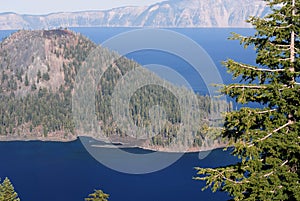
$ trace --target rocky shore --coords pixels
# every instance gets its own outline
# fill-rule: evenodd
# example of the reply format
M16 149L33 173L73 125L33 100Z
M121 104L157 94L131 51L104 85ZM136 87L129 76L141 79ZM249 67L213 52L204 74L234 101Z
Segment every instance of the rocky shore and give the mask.
M90 145L93 147L106 148L138 148L151 151L165 152L176 153L189 153L205 151L210 151L216 149L223 148L227 147L228 143L216 143L216 142L209 146L197 147L187 147L173 146L169 147L157 146L152 146L146 145L141 141L136 142L136 143L128 141L122 141L118 140L114 141L101 140L86 136L76 136L65 138L63 138L55 136L44 137L40 136L0 136L0 141L3 142L24 141L25 142L33 141L52 142L61 142L66 143L78 140L82 137L89 138L96 141L97 142L104 143L100 145L98 144L94 144Z

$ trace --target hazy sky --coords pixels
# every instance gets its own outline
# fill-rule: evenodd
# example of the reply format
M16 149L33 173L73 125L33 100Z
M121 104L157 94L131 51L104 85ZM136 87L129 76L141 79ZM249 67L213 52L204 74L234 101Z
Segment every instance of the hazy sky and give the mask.
M54 12L67 11L71 11L94 10L99 10L108 9L116 7L126 6L130 5L139 6L146 5L150 5L154 3L164 1L162 0L6 0L2 0L0 7L0 13L5 12L13 12L21 14L46 14Z

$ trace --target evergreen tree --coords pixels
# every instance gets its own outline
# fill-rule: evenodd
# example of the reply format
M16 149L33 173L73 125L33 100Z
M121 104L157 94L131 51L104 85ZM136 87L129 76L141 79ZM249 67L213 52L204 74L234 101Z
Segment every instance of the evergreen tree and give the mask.
M41 72L42 71L38 70L37 75L37 82L38 84L40 80L42 76L41 77Z
M15 191L13 186L8 178L5 178L5 179L1 185L0 186L0 201L20 201L20 198L19 200L18 195Z
M95 190L95 192L91 194L89 194L89 198L85 198L85 201L108 201L109 196L110 195L105 193L101 190Z
M29 82L28 75L26 72L25 79L25 86L29 86Z
M238 103L245 104L251 102L259 103L262 107L254 108L244 107L237 111L227 113L222 137L230 138L232 149L232 154L239 157L240 161L236 164L217 168L197 168L199 176L194 179L207 181L205 189L211 187L213 191L220 190L227 191L234 200L300 200L300 166L299 162L300 156L300 85L299 81L300 71L300 40L299 36L300 24L300 0L270 0L266 1L272 12L263 18L250 17L248 21L256 28L255 36L244 37L234 33L232 39L238 39L245 47L254 46L257 54L255 66L241 63L231 60L226 61L225 65L235 78L241 79L241 83L228 85L223 88L223 93L235 99Z
M33 82L33 84L31 86L31 91L35 91L37 88L36 84Z
M50 76L49 76L48 72L42 74L44 75L42 76L43 80L48 81L50 80Z

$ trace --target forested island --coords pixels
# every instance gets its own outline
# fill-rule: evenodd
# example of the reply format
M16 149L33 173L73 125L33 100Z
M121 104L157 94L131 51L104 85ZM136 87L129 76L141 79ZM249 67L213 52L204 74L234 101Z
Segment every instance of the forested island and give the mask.
M21 30L2 40L0 47L0 67L1 73L0 96L0 140L32 140L55 141L70 141L79 137L78 128L88 127L75 121L72 112L72 98L75 88L76 77L82 66L87 65L85 60L94 50L101 49L101 56L106 57L115 53L100 47L85 37L71 30L53 30L27 31ZM119 79L135 68L147 71L137 63L124 57L120 57L108 66L101 68L103 75L96 86L95 103L95 113L100 133L92 133L91 137L101 140L100 134L114 142L124 143L130 146L136 146L158 150L169 150L176 151L177 146L191 151L209 149L213 147L223 146L225 142L219 137L221 128L223 124L219 111L230 111L232 106L224 100L196 94L198 104L201 109L198 116L194 115L192 120L197 123L184 128L184 135L179 131L184 123L183 119L189 114L180 113L181 101L169 91L158 85L139 88L130 99L130 114L135 126L145 128L147 138L141 139L133 133L125 133L113 118L111 107L112 96ZM165 122L158 130L158 135L150 136L150 131L158 128L151 127L151 117L148 110L157 105L163 106L165 114ZM171 88L175 89L180 95L188 97L193 93L186 89L166 83ZM151 75L146 78L159 82L161 79L153 73L146 72ZM132 128L128 128L129 132L134 132ZM76 108L76 110L83 110L86 108Z

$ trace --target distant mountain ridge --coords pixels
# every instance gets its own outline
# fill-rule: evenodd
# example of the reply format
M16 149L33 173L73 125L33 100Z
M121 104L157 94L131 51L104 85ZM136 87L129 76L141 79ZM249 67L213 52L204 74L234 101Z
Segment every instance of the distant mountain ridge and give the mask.
M62 27L166 27L180 27L184 28L203 27L250 27L245 21L249 16L256 16L260 17L265 15L268 11L263 0L175 0L171 0L154 4L149 6L137 7L123 7L100 11L87 11L77 12L55 13L44 15L21 15L14 13L4 13L0 14L0 30L35 29L50 29Z

